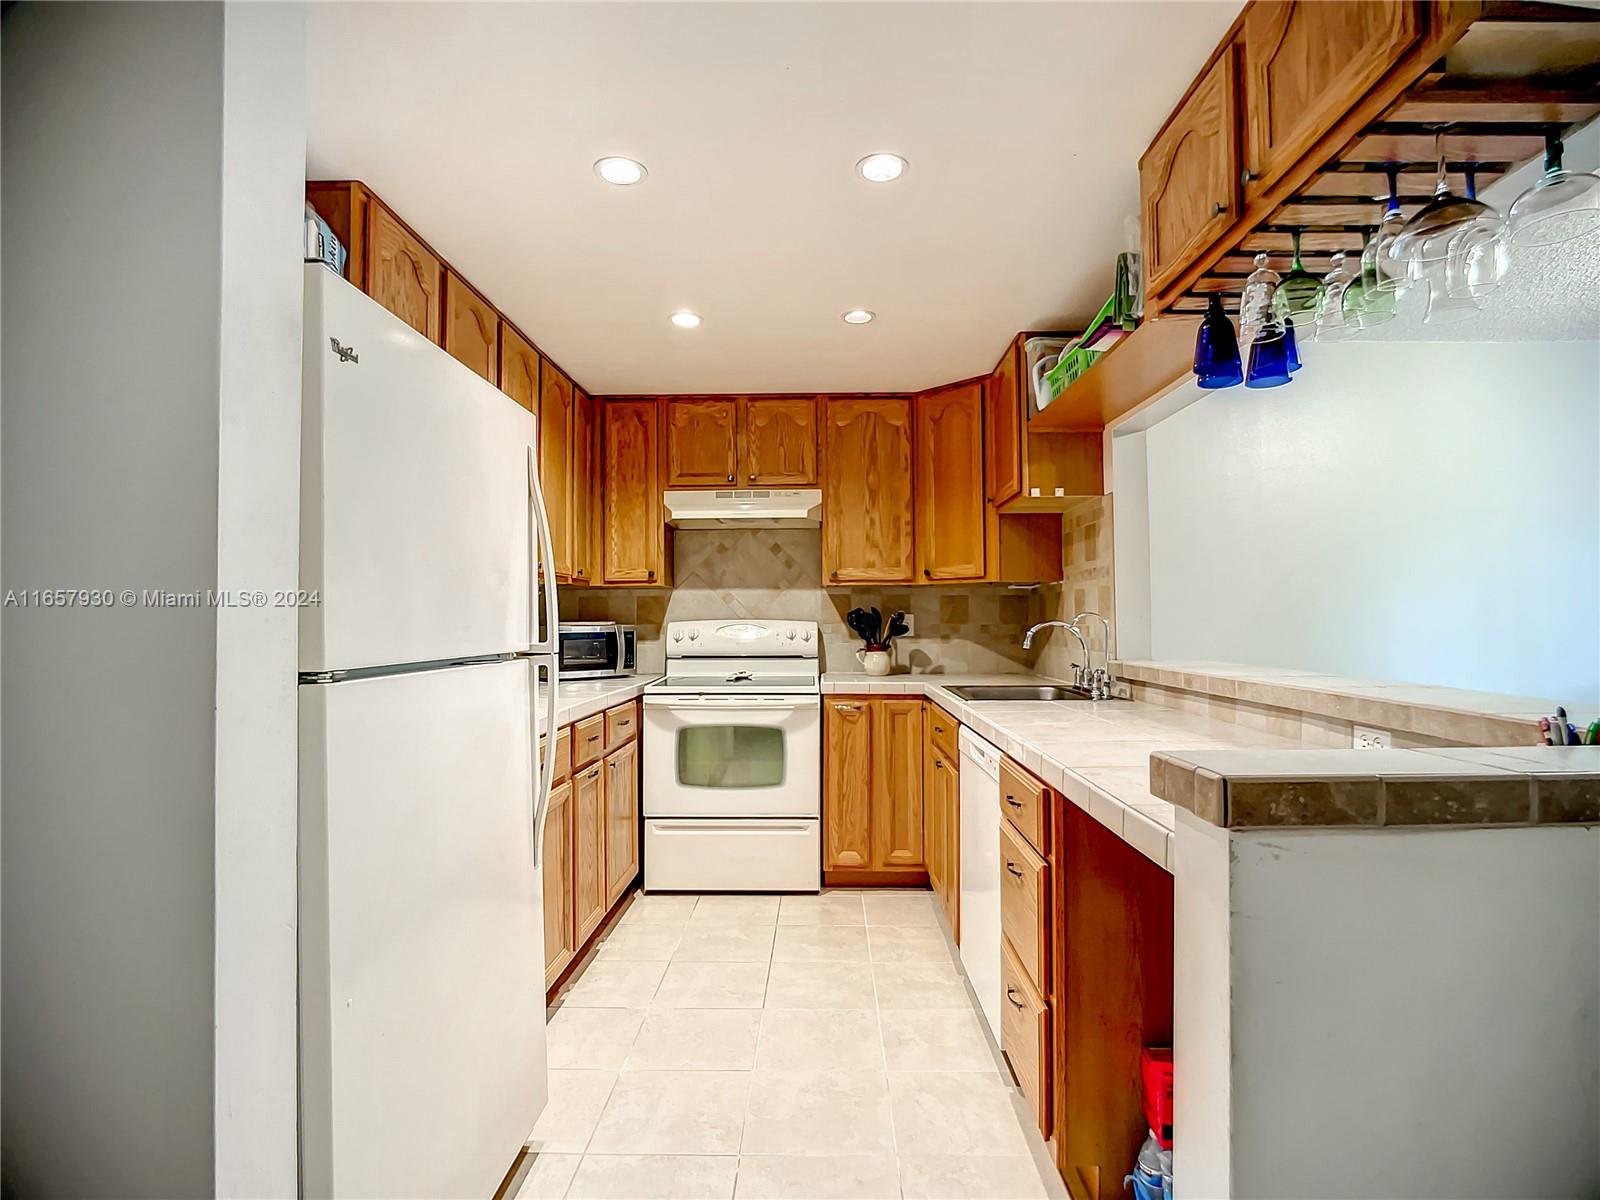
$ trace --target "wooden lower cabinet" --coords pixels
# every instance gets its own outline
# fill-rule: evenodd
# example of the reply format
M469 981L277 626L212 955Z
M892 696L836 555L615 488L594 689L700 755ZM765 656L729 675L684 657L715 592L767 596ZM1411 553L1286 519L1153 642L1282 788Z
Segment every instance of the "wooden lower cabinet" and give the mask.
M628 741L605 759L605 853L606 905L608 909L622 896L639 873L640 847L639 742Z
M960 942L959 904L960 884L960 803L958 760L946 754L930 736L924 774L924 844L929 883L949 925L954 941ZM929 724L933 721L934 708L930 706Z
M1051 810L1063 807L1060 796L1009 758L1002 758L1000 777L999 883L1002 962L1001 1048L1033 1112L1041 1132L1050 1137L1055 1099L1052 1080L1052 1038L1058 1026L1052 1019L1052 967L1060 947L1051 886L1054 875L1047 832L1051 827ZM1133 1078L1137 1100L1137 1072Z
M827 882L880 882L913 884L925 881L923 810L923 701L919 699L830 696L824 699L824 871Z
M606 912L605 847L606 810L603 763L597 762L585 768L575 776L573 797L575 830L574 875L576 943L581 946L599 926Z
M545 945L545 979L547 989L552 987L575 956L572 868L573 863L572 784L567 780L553 787L546 815L543 848L544 927Z

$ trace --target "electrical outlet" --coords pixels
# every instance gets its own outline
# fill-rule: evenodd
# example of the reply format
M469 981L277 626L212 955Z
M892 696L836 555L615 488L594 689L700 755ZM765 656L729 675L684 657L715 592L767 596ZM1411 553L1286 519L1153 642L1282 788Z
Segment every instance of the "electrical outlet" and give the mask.
M1388 731L1356 725L1353 729L1353 747L1357 749L1391 749L1391 735Z

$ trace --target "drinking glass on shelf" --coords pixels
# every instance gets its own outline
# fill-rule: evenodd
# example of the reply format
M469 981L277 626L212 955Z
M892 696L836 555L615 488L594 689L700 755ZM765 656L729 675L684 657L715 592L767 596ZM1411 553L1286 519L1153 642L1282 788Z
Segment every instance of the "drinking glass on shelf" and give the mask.
M1551 246L1600 233L1600 176L1587 172L1569 172L1563 166L1563 143L1559 136L1550 133L1546 138L1545 174L1513 202L1509 211L1510 237L1519 246Z
M1324 289L1323 281L1304 267L1301 251L1302 230L1296 229L1293 233L1293 261L1289 273L1283 276L1276 289L1274 306L1276 314L1285 322L1310 322L1315 315Z
M1429 278L1432 268L1449 259L1454 235L1476 219L1500 220L1499 212L1473 196L1456 194L1449 187L1443 139L1444 135L1441 131L1436 134L1437 177L1434 198L1405 223L1387 251L1396 262L1410 265L1410 278Z
M1280 335L1270 339L1253 341L1250 346L1245 382L1246 388L1261 389L1281 386L1289 382L1291 371L1288 354L1288 340L1282 333L1284 327L1279 325Z
M1362 252L1359 273L1344 291L1341 305L1345 325L1356 330L1364 330L1383 324L1394 317L1399 292L1392 282L1386 282L1378 267L1378 238L1375 232L1368 240Z
M1333 254L1331 269L1324 279L1324 288L1318 302L1314 336L1319 339L1336 340L1349 336L1354 330L1346 324L1342 305L1345 291L1357 277L1356 272L1349 267L1346 252L1340 251Z
M1268 254L1259 252L1254 259L1255 269L1247 279L1240 305L1240 334L1246 344L1279 339L1283 336L1283 326L1276 313L1275 299L1280 277L1268 264Z
M1236 385L1244 379L1239 345L1232 324L1225 312L1220 295L1212 294L1208 302L1208 308L1197 333L1193 367L1199 387L1206 389L1224 388Z

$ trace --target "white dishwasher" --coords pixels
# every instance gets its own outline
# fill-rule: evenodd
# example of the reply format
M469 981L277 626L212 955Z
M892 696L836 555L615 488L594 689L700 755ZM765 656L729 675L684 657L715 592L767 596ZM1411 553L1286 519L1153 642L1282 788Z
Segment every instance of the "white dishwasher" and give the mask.
M967 975L979 999L983 1013L997 1042L1000 1038L1001 964L1000 882L999 878L1000 798L999 772L1002 752L964 726L960 729L960 955Z

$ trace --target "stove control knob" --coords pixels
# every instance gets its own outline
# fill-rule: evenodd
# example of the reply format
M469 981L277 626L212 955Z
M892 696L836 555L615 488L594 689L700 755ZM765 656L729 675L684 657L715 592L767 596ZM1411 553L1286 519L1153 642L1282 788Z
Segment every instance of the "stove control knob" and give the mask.
M789 641L793 641L797 635L793 629L787 631L786 636Z
M807 631L802 634L802 641L807 642L807 643L811 640L811 636L812 636L810 631Z
M694 630L691 630L688 635L691 642L698 640L698 631Z

